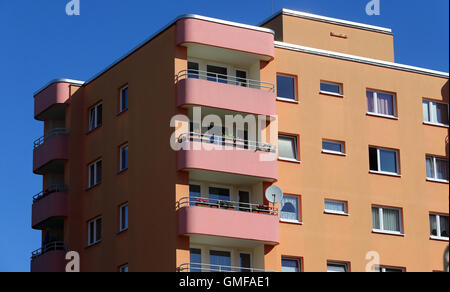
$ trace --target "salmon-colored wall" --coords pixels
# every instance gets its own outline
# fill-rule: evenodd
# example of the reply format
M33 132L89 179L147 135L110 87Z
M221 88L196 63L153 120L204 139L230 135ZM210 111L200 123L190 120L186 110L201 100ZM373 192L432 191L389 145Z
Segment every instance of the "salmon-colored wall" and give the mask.
M449 213L449 185L426 181L425 155L429 153L439 156L448 156L448 129L423 125L422 100L425 96L448 103L448 79L433 77L296 52L283 49L276 49L275 64L277 71L298 76L299 104L278 102L279 131L300 135L300 152L302 164L279 162L279 179L277 183L285 193L301 195L303 225L280 223L281 243L267 257L269 263L279 263L281 254L305 258L305 271L326 271L326 260L351 261L353 271L364 271L367 263L365 256L368 251L379 251L382 265L403 266L410 271L423 271L442 270L443 252L448 243L429 240L429 212ZM371 208L372 204L403 208L403 220L405 237L372 234L372 221ZM401 178L369 174L369 145L400 149ZM398 120L367 116L366 88L373 88L396 93L397 98ZM323 214L325 198L348 201L351 215L347 217ZM348 157L321 154L322 139L344 140ZM320 79L342 83L344 87L344 98L319 94Z
M349 27L287 15L280 15L263 26L275 30L276 36L276 40L309 47L333 51L393 62L394 60L394 36L390 34ZM331 35L347 36L346 38L334 36Z

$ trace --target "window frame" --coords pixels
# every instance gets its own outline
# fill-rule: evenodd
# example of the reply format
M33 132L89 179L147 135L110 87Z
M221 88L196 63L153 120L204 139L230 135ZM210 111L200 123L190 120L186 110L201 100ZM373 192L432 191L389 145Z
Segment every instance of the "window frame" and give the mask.
M385 206L376 205L372 205L371 208L371 214L373 217L373 208L378 208L378 213L380 225L380 229L376 229L373 227L374 223L372 218L372 232L375 233L393 235L397 235L404 236L403 215L403 209L401 208ZM384 230L384 226L383 209L385 209L394 210L399 212L399 221L400 219L399 225L400 231L396 231Z
M322 139L322 153L327 154L332 154L344 156L347 156L346 151L345 141L341 141L326 139ZM329 150L324 149L323 144L324 142L329 143L339 144L341 147L342 151L340 152Z
M129 165L129 147L128 143L127 143L120 146L119 151L119 172L122 172L128 169ZM123 164L123 159L122 154L123 156L123 152L125 149L125 147L127 151L126 164L127 164L125 168Z
M429 158L433 159L432 160L433 166L433 178L428 177L428 176L426 172L426 177L427 181L437 182L446 183L450 183L450 181L448 180L442 179L438 179L436 170L437 168L437 160L442 160L446 162L446 163L448 167L449 161L449 159L443 157L431 155L426 155L426 159L425 161ZM449 171L450 171L450 169L446 170ZM427 167L426 165L425 167ZM427 168L426 171L427 172Z
M119 232L123 232L128 230L129 226L129 222L128 218L129 212L129 206L128 202L119 206ZM123 222L123 212L125 207L126 209L126 215L125 222ZM124 227L122 226L127 225Z
M430 119L430 121L425 121L425 116L423 112L423 123L427 125L439 126L444 127L449 127L449 124L445 124L437 122L437 117L436 112L437 114L437 109L436 105L439 104L445 105L447 108L447 115L449 116L450 114L450 105L447 103L429 99L423 98L422 103L422 111L423 109L423 103L427 102L428 104L428 115ZM431 110L431 105L433 105L434 111ZM446 118L450 121L450 116ZM432 117L433 118L435 119L433 121Z
M303 259L302 257L286 256L281 256L281 270L283 270L283 260L291 261L295 261L297 262L298 272L303 272L304 270L304 266Z
M320 94L330 95L338 97L342 97L344 96L343 85L342 83L327 81L322 80L321 79L319 87L320 86L319 90ZM328 91L322 90L322 84L337 86L339 87L339 93L332 92Z
M101 242L102 240L102 231L103 233L102 227L103 223L102 216L99 216L95 218L88 221L88 246L92 246L97 244ZM100 219L100 238L97 238L97 223ZM91 225L93 222L93 228L94 228L93 232L94 238L91 238Z
M398 113L397 98L397 94L393 92L391 92L379 90L367 88L366 91L366 99L367 113L368 115L381 117L394 119L398 119ZM393 115L388 115L382 114L378 112L378 104L377 102L378 98L378 93L387 94L392 96L393 108ZM372 92L373 94L374 112L369 112L369 107L367 103L367 92Z
M336 215L342 215L347 216L351 215L349 213L348 202L346 201L331 199L325 199L324 202L324 212L325 214ZM329 202L335 202L344 204L345 212L341 212L337 211L329 210L326 209L326 203Z
M283 223L299 224L301 225L303 224L302 220L301 203L301 196L292 194L284 194L283 198L286 197L295 197L297 201L297 218L296 220L286 219L282 218L282 210L281 203L283 202L280 202L280 217L279 221Z
M279 133L278 136L278 141L280 138L281 137L285 139L293 139L295 143L294 144L294 149L295 159L281 157L280 155L279 146L279 141L277 146L278 152L278 160L289 162L299 163L301 162L300 157L300 153L299 142L300 140L298 135L294 134L283 133Z
M98 176L98 163L102 163L101 164L103 170L102 159L101 157L93 162L91 162L88 166L88 189L90 189L101 184L102 180L102 177L103 175L101 171L100 175L100 179ZM94 171L93 182L91 181L92 173L92 169L91 171L92 166L94 167Z
M279 101L289 102L294 103L298 103L299 101L298 81L298 76L296 75L284 73L277 72L276 74L276 78L278 78L278 76L284 76L282 77L292 78L294 81L294 86L293 90L294 94L294 99L283 97L278 96L278 81L277 79L276 94L277 98L275 98Z
M96 104L90 107L88 111L88 133L89 133L99 128L103 125L103 102L101 101ZM101 105L102 109L102 118L99 124L98 115L99 110L98 110ZM91 124L91 114L94 109L94 124Z
M430 212L429 216L429 220L431 219L430 217L433 216L435 216L436 220L437 234L441 234L441 227L440 222L441 216L444 217L449 217L449 214L437 213ZM435 236L431 234L431 221L430 223L430 239L438 240L449 241L450 239L449 237L444 237L440 235L436 236Z
M350 262L341 261L327 260L327 268L327 272L329 272L328 270L328 266L330 266L331 265L344 267L346 273L351 272L351 266Z
M379 265L375 267L375 271L377 272L381 272L383 273L387 271L385 270L396 270L402 272L406 272L406 268L402 267L387 266L381 265Z
M123 273L128 272L129 272L128 267L129 269L128 264L125 264L119 267L119 272Z
M119 114L124 112L128 110L129 106L129 86L127 83L126 85L120 88L119 105ZM127 91L127 106L128 107L124 108L123 101L124 96L123 95L125 88Z
M401 177L400 160L400 152L398 149L386 148L375 146L373 146L369 145L369 172L375 174L380 174L394 176ZM380 151L382 150L387 151L394 152L396 156L396 167L397 171L396 173L392 172L383 171L381 170L381 166ZM373 148L377 150L377 162L378 170L372 170L370 164L370 148Z

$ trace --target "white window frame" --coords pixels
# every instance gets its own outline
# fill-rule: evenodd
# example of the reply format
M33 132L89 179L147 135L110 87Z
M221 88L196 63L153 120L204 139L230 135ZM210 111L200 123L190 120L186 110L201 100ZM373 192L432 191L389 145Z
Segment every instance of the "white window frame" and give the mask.
M337 83L325 81L320 81L320 93L326 94L329 95L333 95L339 97L343 97L343 85L341 83ZM332 92L321 90L322 84L337 86L339 87L339 93Z
M331 214L342 215L349 216L348 209L348 203L344 201L335 200L329 199L325 199L324 202L324 212L327 214ZM344 206L345 211L343 212L336 211L332 210L327 210L326 208L326 204L327 202L331 202L342 203Z
M127 99L129 96L129 86L127 85L123 87L120 90L120 112L118 113L121 113L129 109L128 108L129 101L127 102L127 106L128 107L124 108L123 101L123 93L126 88L128 91L128 95Z
M97 236L97 222L98 220L102 220L102 217L100 216L93 219L88 222L88 246L92 246L102 241L101 237L100 239L96 238ZM93 223L93 228L94 228L93 232L94 238L91 238L91 223ZM103 220L100 224L102 225L103 224Z
M397 99L396 94L388 92L379 91L371 90L366 90L366 94L367 96L367 92L372 92L373 94L374 112L369 112L368 109L368 104L367 107L367 114L371 115L384 117L398 119L397 106ZM393 108L394 115L387 115L379 113L378 108L378 103L377 101L378 97L378 93L387 94L392 96Z
M380 266L378 266L374 269L378 272L382 272L382 273L386 272L387 269L391 270L395 270L403 272L405 272L405 268L397 267Z
M302 258L288 257L282 256L281 258L282 262L284 260L296 261L298 266L298 270L300 270L297 272L302 272L303 270L302 262L303 262ZM283 269L283 267L281 264L281 268Z
M434 216L436 217L437 231L438 236L431 235L431 229L430 232L430 238L433 239L440 240L449 241L449 237L446 237L440 236L441 232L441 227L440 222L441 216L444 216L449 217L449 215L448 214L444 214L430 213L430 216Z
M401 176L399 164L399 150L393 149L384 148L373 146L369 146L369 154L370 152L370 148L373 148L377 150L377 160L378 170L371 170L369 164L370 173L381 174L389 175L394 176ZM396 154L396 167L397 171L396 173L392 172L381 171L381 167L380 150L388 151L393 152ZM369 158L369 162L370 164L370 160Z
M372 230L374 233L378 233L396 235L400 235L404 236L403 231L403 214L402 209L393 207L385 207L373 205L372 208L378 208L379 212L378 213L379 215L380 229L377 229L373 228L373 221L372 224ZM383 211L385 209L398 211L399 213L399 218L400 222L399 223L400 231L396 231L384 230Z
M441 102L425 99L423 99L422 106L423 108L423 103L426 102L428 103L428 113L430 120L431 121L425 121L425 116L423 116L424 122L424 124L440 126L446 127L450 127L449 126L448 124L439 123L437 120L437 104L442 104L446 106L447 106L447 113L449 116L450 112L449 114L450 109L449 104Z
M345 262L329 261L327 261L327 273L328 271L328 266L337 266L344 267L345 271L343 272L350 272L349 263Z
M298 143L299 145L299 140L297 135L281 134L278 135L278 139L281 137L285 139L290 139L294 141L294 149L295 159L287 158L285 158L279 155L279 147L277 147L278 149L278 159L283 161L298 162L296 163L300 162L299 157L299 148Z
M120 218L119 222L120 224L119 228L120 232L122 232L128 230L128 226L129 222L128 218L129 212L128 203L126 203L120 206ZM125 222L122 221L123 217L123 211L125 207L127 210L126 215ZM124 227L122 226L127 225ZM125 223L127 224L124 224Z
M120 158L119 156L120 164L120 171L124 171L124 170L128 169L129 159L128 152L129 154L128 149L128 144L126 144L120 147ZM126 167L124 167L122 159L123 152L125 149L126 147L127 153L127 163Z
M303 224L301 220L301 207L300 196L292 195L284 195L284 197L291 197L296 198L297 204L296 209L297 207L297 219L295 220L285 219L281 217L282 216L281 207L281 202L280 204L280 222L289 223L299 224Z
M437 165L436 161L439 160L447 161L446 162L448 165L449 161L448 159L435 156L430 155L426 155L426 159L431 158L433 162L433 176L435 177L428 177L427 175L427 180L430 181L441 182L445 183L449 183L449 180L438 179L436 169L437 169Z
M335 154L339 155L346 156L345 149L345 144L344 142L328 140L324 139L322 141L322 153L329 154ZM341 152L329 150L323 149L323 144L324 142L338 144L340 145L342 150Z
M279 97L277 93L277 100L290 102L294 103L298 103L299 99L298 94L298 77L296 76L286 74L278 73L275 75L277 76L275 77L280 76L291 78L295 79L294 80L294 99L289 98L285 97ZM277 86L276 91L278 87L278 82L277 84Z
M96 186L100 184L101 182L101 177L99 182L97 182L98 178L98 172L97 163L100 162L102 163L102 159L99 159L94 162L88 165L88 188L91 188ZM94 172L93 183L91 180L91 171L92 165L94 168ZM102 164L102 168L103 170L103 166Z
M89 131L92 131L103 125L98 123L98 110L99 106L102 106L103 109L103 103L101 102L93 106L89 109ZM91 117L91 113L93 109L94 111L94 119L93 124L90 122L92 122ZM102 122L103 124L103 121Z

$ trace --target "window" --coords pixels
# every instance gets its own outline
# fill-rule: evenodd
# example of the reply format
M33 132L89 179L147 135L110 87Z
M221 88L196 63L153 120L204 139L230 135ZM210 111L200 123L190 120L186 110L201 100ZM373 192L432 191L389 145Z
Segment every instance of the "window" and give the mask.
M374 206L372 209L373 231L377 232L397 234L402 234L402 230L401 211L400 209L394 208L381 207Z
M226 83L228 82L227 77L227 68L223 67L215 66L211 65L207 65L207 80L222 83Z
M370 170L374 172L384 173L389 174L399 174L399 170L398 151L372 147L369 147L369 152Z
M322 150L324 153L339 154L345 154L344 143L342 142L331 141L323 140L322 143Z
M297 223L300 223L299 199L297 196L294 196L284 195L281 204L281 215L280 217L281 221Z
M236 70L236 85L238 85L244 87L248 87L247 72L243 70Z
M296 101L297 99L296 78L292 76L280 75L279 73L277 76L277 96L278 98Z
M199 77L199 64L195 62L188 62L188 78L193 78L198 79Z
M128 86L124 86L120 91L120 112L122 112L128 109Z
M88 187L90 188L95 186L101 183L102 177L102 160L99 160L89 165L89 182Z
M335 95L340 96L343 94L342 85L337 83L323 82L324 81L320 82L320 92L322 93Z
M222 201L230 201L230 190L225 188L211 187L209 189L209 202L212 204L218 204Z
M330 200L325 200L325 212L327 213L340 214L344 215L348 215L347 207L347 203L346 202Z
M285 160L295 161L297 162L299 158L298 155L298 149L297 138L296 136L284 135L279 135L278 140L279 158Z
M427 179L445 182L449 182L449 161L446 159L430 156L426 156L426 163Z
M282 272L301 272L302 270L301 263L301 259L289 258L282 257Z
M91 131L101 126L102 124L102 105L101 103L95 106L90 109L89 126L89 131Z
M348 263L338 262L327 262L327 272L349 272L349 265Z
M122 171L128 169L128 145L125 145L120 148L120 171Z
M128 204L127 204L120 206L120 231L124 231L128 229Z
M379 272L405 272L405 269L403 268L396 267L392 267L378 266L377 268L376 266L376 271Z
M429 219L430 217L430 234L431 238L449 240L449 215L430 214Z
M380 92L373 91L367 90L367 104L368 108L367 111L372 114L391 117L396 117L396 113L395 96L392 94Z
M128 265L124 265L119 268L119 272L126 273L128 272Z
M93 245L101 241L102 231L102 219L103 218L99 217L93 220L88 223L88 243L89 245Z
M423 108L424 122L432 124L448 126L449 124L449 108L448 104L430 101L428 100L423 100Z
M190 251L190 272L201 272L201 265L202 261L201 256L201 249L191 248Z
M210 250L210 268L212 272L231 272L231 253L226 251L218 251Z
M239 257L240 263L240 272L250 272L252 271L251 266L251 254L245 253L240 253Z

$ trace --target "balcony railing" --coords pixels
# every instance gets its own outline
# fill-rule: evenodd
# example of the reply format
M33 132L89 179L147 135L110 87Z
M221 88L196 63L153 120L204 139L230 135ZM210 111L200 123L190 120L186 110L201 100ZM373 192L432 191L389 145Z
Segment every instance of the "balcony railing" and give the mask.
M236 273L242 272L246 273L251 272L275 272L273 271L267 271L262 269L248 268L240 267L236 267L221 265L216 265L197 263L186 263L177 268L177 272L232 272Z
M176 79L177 82L183 79L189 79L187 78L206 80L208 81L220 83L232 85L244 87L257 89L266 90L273 92L275 87L272 83L255 80L244 78L242 78L230 75L226 75L204 71L198 70L194 70L191 69L187 70L183 70L178 73Z
M181 134L178 138L178 142L182 143L186 141L193 142L198 142L212 144L233 148L248 149L258 151L268 152L275 153L277 148L271 144L263 142L246 140L234 137L221 136L212 134L205 134L192 132Z
M42 191L34 196L33 197L33 204L44 198L53 193L65 193L68 191L68 187L65 185L51 185L46 189Z
M49 243L38 249L32 252L31 260L32 259L33 260L42 255L49 252L54 251L64 251L67 249L65 243L62 241L56 241Z
M202 195L199 197L185 197L181 199L177 202L177 209L185 207L192 207L196 206L201 207L205 207L221 209L262 214L278 216L278 208L260 204L256 204L215 199L208 198L207 195Z
M57 136L64 136L69 134L69 130L64 128L57 128L50 130L47 134L39 138L34 141L34 149L38 148L39 146L43 144L49 139L52 137Z

